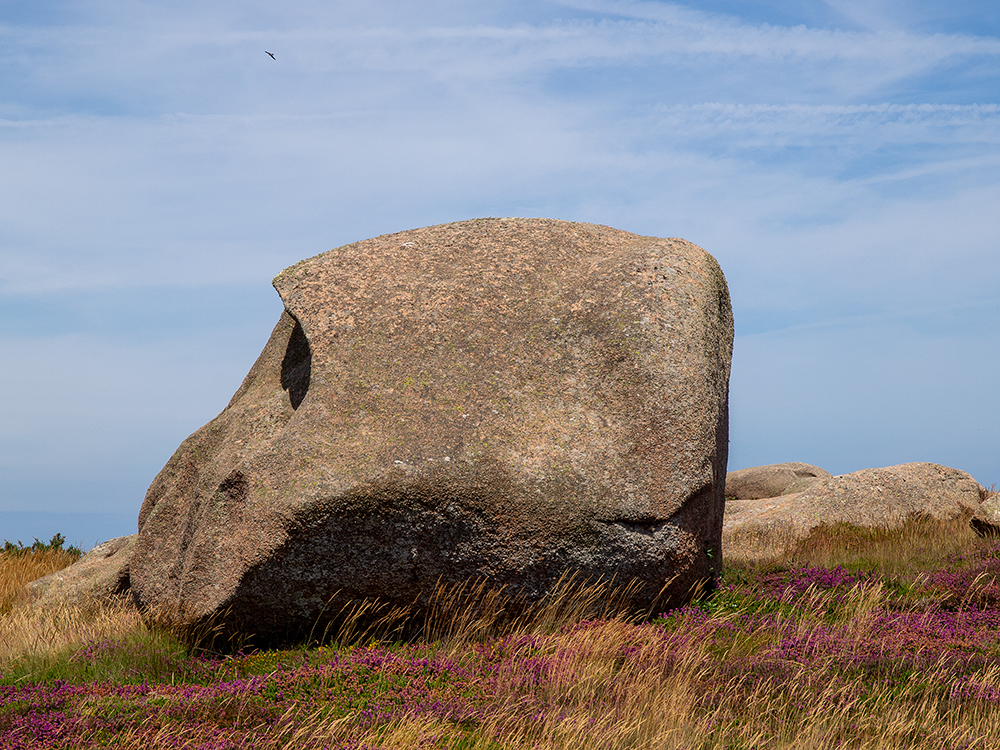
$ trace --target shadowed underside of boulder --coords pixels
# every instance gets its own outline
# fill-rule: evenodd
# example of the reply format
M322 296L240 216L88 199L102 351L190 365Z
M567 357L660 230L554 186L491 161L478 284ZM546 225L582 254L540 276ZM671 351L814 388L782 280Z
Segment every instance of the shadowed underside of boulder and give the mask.
M733 321L724 277L712 256L684 240L644 237L602 226L546 220L488 219L417 229L348 245L296 264L274 279L286 309L258 360L224 412L182 444L150 487L141 511L139 540L132 562L132 590L142 611L192 627L213 622L225 632L253 633L261 643L301 638L346 600L375 596L399 603L421 603L437 585L480 577L536 600L568 569L589 578L639 579L636 608L679 601L697 581L711 577L720 542L728 435L728 384Z

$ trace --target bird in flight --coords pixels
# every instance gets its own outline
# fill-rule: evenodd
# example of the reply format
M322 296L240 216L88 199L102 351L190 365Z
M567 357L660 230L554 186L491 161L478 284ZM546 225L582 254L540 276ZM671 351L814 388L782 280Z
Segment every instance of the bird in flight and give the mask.
M271 58L276 60L275 56L274 54L270 52L265 50L266 54L268 54Z

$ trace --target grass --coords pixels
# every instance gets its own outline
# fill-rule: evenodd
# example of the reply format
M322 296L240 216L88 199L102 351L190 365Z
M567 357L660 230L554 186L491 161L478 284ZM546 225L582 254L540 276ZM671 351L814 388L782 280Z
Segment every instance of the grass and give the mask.
M714 595L649 620L629 616L613 600L614 588L582 586L568 579L548 602L512 621L501 618L506 594L478 584L442 592L420 638L402 640L389 609L380 629L343 628L299 647L224 656L190 650L166 630L146 628L126 600L98 607L35 611L28 600L17 600L0 619L0 747L33 749L119 747L224 749L231 748L443 748L471 750L586 748L691 750L873 748L1000 748L1000 539L980 539L964 518L942 521L915 518L898 530L865 530L843 525L820 528L791 552L763 563L730 565Z
M33 545L25 546L21 542L13 543L6 540L0 555L0 615L8 612L17 597L21 595L25 584L61 569L77 561L81 555L80 550L72 546L63 550L64 538L57 533L48 544L35 539Z

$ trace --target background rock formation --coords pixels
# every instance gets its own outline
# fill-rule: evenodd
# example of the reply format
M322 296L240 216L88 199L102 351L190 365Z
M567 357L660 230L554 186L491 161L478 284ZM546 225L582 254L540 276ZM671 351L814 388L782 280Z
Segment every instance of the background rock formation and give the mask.
M733 330L725 277L711 255L684 240L644 237L602 226L537 219L485 219L424 228L355 243L297 263L273 280L286 308L267 345L225 411L183 443L150 487L141 511L139 540L132 561L132 588L140 610L195 627L214 621L227 633L252 632L261 643L300 638L347 600L375 596L405 604L424 601L435 585L478 577L511 587L530 600L544 595L563 571L642 582L633 604L643 608L676 602L719 564L728 434L728 384Z
M727 558L755 559L778 555L790 550L819 525L843 522L858 526L895 528L913 516L925 515L940 519L958 517L962 512L973 514L980 505L979 485L967 472L931 463L910 463L887 467L867 469L849 474L829 477L816 482L803 491L769 498L727 501L724 531L724 552Z
M984 488L980 493L983 499L970 522L974 530L981 536L1000 536L1000 493L992 489L988 490Z
M62 603L74 603L79 605L98 604L110 598L126 594L130 587L130 560L138 535L130 535L111 539L96 546L80 557L77 562L63 569L28 583L26 587L27 592L35 598L39 607L47 608L57 606Z
M821 479L833 476L828 472L815 466L799 462L791 462L748 468L728 473L726 479L726 498L736 500L748 500L774 497L803 491Z

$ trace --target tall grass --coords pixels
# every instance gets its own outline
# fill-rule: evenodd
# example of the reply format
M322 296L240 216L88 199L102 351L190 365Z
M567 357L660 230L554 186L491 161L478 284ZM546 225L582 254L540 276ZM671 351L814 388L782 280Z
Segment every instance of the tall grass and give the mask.
M592 585L567 577L534 611L513 609L511 593L479 582L439 589L418 637L403 637L398 612L377 602L354 602L357 616L339 618L340 628L294 648L220 656L192 653L168 632L146 628L125 602L59 615L68 635L13 644L0 662L0 746L14 748L132 747L201 749L440 748L467 750L596 748L678 750L889 748L1000 748L1000 542L967 534L968 520L912 519L900 529L868 531L841 525L818 529L807 543L765 564L729 565L715 594L650 620L622 605L622 589L607 581ZM28 631L46 618L22 601L0 620L0 628L16 616Z
M845 523L825 524L813 529L805 539L797 538L790 527L750 528L729 535L723 551L726 562L738 568L757 568L803 566L843 566L876 569L886 575L911 575L932 566L942 564L951 556L974 547L979 540L970 523L971 513L964 512L953 518L939 519L929 516L916 516L899 525L891 527L860 527Z
M27 583L60 570L79 559L79 552L57 549L33 550L29 548L20 550L11 550L0 552L0 613L7 611L10 607L14 598L20 595Z

